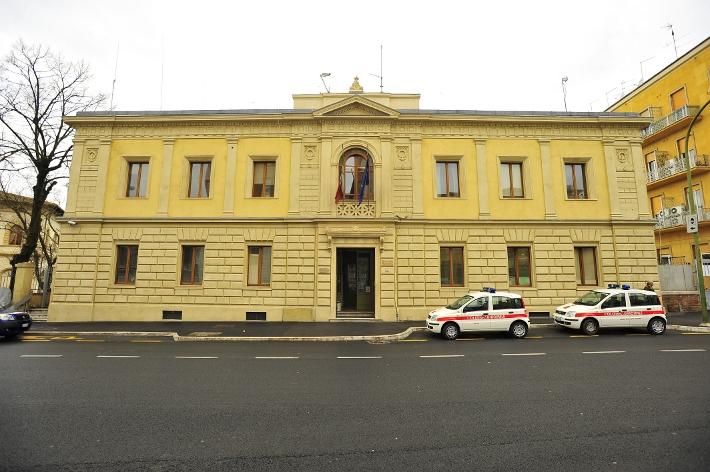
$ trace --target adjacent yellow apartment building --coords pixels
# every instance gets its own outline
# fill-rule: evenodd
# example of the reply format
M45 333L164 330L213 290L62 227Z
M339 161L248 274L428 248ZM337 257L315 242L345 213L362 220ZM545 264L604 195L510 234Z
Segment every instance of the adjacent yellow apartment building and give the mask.
M654 121L642 132L642 145L646 169L646 185L653 215L656 219L655 238L659 263L694 264L693 247L693 235L686 232L686 222L689 211L685 156L685 138L689 124L700 107L710 99L710 38L708 38L611 106L607 111L616 112L636 112ZM708 107L694 126L688 144L692 181L692 190L698 210L701 251L703 255L706 287L710 286L710 201L705 199L705 195L710 189L710 124L706 118L710 110Z
M430 309L449 303L467 291L489 286L521 293L530 312L547 312L590 288L621 281L640 287L658 277L641 133L651 121L634 113L499 112L420 109L418 94L364 93L356 79L348 93L294 95L293 109L150 112L93 112L65 118L76 130L70 185L49 315L49 320L224 320L325 321L343 318L368 318L387 321L423 319Z

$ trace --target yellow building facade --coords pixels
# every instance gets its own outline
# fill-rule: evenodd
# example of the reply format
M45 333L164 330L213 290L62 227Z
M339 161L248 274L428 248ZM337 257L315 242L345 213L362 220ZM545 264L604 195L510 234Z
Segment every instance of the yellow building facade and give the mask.
M646 191L646 174L640 134L650 121L635 114L453 111L419 109L419 94L363 93L356 80L349 93L294 95L294 109L197 112L86 113L66 119L76 130L67 207L49 314L50 321L83 320L222 320L325 321L343 318L364 318L390 321L423 319L427 312L483 285L521 293L530 312L548 312L592 287L618 281L639 286L658 279L651 213Z
M687 192L688 188L685 158L685 137L691 121L702 105L710 99L710 38L708 38L610 107L608 111L636 112L654 120L643 132L642 144L647 176L647 189L653 216L657 219L655 238L659 263L694 264L693 245L693 235L686 232L686 223L689 210ZM710 191L710 125L703 115L708 113L707 108L694 126L688 144L694 196L698 208L700 247L704 259L710 265L710 202L705 195ZM706 287L710 281L710 266L706 271Z

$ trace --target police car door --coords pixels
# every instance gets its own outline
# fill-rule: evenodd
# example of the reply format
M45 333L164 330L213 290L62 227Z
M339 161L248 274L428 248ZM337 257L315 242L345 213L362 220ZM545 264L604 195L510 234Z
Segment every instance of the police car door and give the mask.
M489 316L490 320L490 329L507 331L512 321L511 317L523 310L521 299L512 298L500 295L492 295L492 310Z
M628 326L644 327L647 325L653 314L662 313L659 298L655 295L648 295L641 293L629 293L629 314L627 318L628 322Z
M626 292L618 292L607 298L601 305L601 316L598 317L600 327L619 327L628 326L627 314L628 310Z
M462 319L460 326L462 331L477 331L489 329L490 322L487 318L489 310L489 295L482 295L472 300L463 308Z

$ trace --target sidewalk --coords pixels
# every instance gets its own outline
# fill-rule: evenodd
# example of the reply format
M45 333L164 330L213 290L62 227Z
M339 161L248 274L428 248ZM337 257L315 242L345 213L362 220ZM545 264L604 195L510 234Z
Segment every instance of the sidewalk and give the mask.
M415 332L425 330L425 320L400 322L357 321L317 322L177 322L173 321L155 322L77 322L55 323L37 321L33 325L30 331L34 334L87 334L114 336L170 337L177 341L373 341L391 341L406 338ZM668 318L668 328L685 331L710 332L710 328L698 327L701 321L701 315L698 311L685 313L669 313ZM547 317L531 317L532 328L550 325L552 320Z

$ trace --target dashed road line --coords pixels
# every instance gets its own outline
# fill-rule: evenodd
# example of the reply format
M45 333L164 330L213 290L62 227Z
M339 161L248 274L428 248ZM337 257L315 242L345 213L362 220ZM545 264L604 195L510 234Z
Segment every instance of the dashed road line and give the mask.
M650 334L648 333L625 333L625 336L650 336Z
M105 342L105 340L89 339L77 339L76 342Z
M63 355L55 354L41 354L31 355L28 354L24 355L20 355L20 357L27 358L56 358L63 357Z
M523 339L532 339L536 340L539 339L543 339L543 336L527 336Z
M20 339L21 342L51 342L51 340L47 339Z
M704 332L683 332L682 335L710 335L710 333Z
M505 356L538 356L545 355L548 353L540 352L537 352L533 353L503 353L500 355Z
M95 357L100 358L138 358L141 356L135 355L98 355Z
M464 355L462 354L454 354L450 355L421 355L418 357L423 358L453 358L464 357Z
M380 359L383 357L381 356L339 356L336 358L341 359Z
M588 338L597 337L600 335L570 335L569 338Z
M135 343L161 343L164 341L158 340L131 340L128 342Z
M611 354L620 353L624 353L627 351L621 350L610 350L608 351L585 351L581 353L586 354Z
M706 349L663 349L659 351L662 352L706 352Z
M175 356L175 359L217 359L220 357L216 356Z
M272 359L297 359L301 358L298 356L255 356L254 359L263 359L267 360Z
M475 341L484 340L487 338L478 337L474 337L476 338L457 338L456 341Z
M399 340L399 342L427 342L430 340L426 339L401 339L403 340Z

